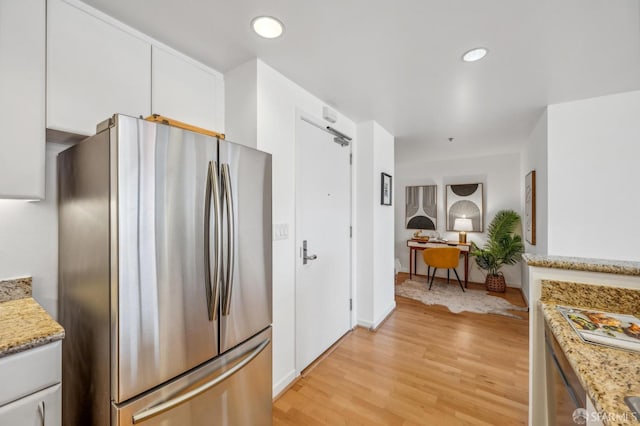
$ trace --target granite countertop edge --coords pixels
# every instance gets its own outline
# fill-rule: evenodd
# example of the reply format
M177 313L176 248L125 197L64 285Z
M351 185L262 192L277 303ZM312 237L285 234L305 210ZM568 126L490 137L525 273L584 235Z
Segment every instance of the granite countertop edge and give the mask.
M530 266L592 272L608 273L622 275L640 276L640 262L590 258L540 255L530 253L526 253L522 255L523 260Z
M619 349L594 345L584 342L578 337L570 326L556 309L556 303L539 301L539 306L549 327L562 349L571 366L578 377L588 396L594 404L594 408L600 413L626 413L631 422L622 422L602 421L606 426L640 425L640 423L634 419L633 415L623 401L617 401L613 407L614 402L604 400L600 395L607 395L612 389L605 389L602 383L610 383L607 379L613 371L619 371L620 367L624 362L617 362L619 355L636 357L636 354ZM604 354L608 352L607 359L613 359L604 370L589 365L589 354ZM620 383L616 381L614 385L619 392L620 399L626 396L629 391L630 383ZM608 376L603 380L597 380L598 374L604 375Z
M51 335L33 338L27 342L0 350L0 359L4 357L22 352L31 349L35 348L64 339L65 335L65 331L62 331Z
M0 302L0 359L8 356L64 339L65 331L61 325L55 321L37 301L30 297Z

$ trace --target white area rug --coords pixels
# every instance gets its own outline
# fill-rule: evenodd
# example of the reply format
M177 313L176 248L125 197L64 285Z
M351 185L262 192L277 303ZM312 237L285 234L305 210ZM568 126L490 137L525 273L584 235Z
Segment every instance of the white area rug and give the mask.
M448 284L442 282L434 281L432 289L428 291L428 284L425 279L406 280L402 284L394 286L396 295L398 295L420 301L427 305L444 305L453 313L459 313L465 311L477 313L492 313L521 319L521 317L509 312L509 310L518 311L527 311L527 308L514 305L502 298L490 295L487 291L483 290L468 289L463 293L456 280Z

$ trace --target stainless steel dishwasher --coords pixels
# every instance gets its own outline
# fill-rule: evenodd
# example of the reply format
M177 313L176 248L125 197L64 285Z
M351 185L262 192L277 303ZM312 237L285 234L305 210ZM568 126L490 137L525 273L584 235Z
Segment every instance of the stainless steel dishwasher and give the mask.
M569 363L554 335L545 322L546 359L548 404L549 412L549 426L574 426L578 424L586 424L586 393L573 369Z

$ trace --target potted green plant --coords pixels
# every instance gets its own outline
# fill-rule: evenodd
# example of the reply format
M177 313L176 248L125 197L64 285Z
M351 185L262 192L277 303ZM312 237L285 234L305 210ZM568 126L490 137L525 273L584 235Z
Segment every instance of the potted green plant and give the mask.
M472 241L471 255L475 257L477 265L482 269L487 271L486 282L488 291L503 292L506 290L506 284L504 276L500 269L504 265L512 265L519 261L524 250L524 246L520 235L515 234L516 229L520 222L520 218L519 214L512 210L501 210L495 216L488 228L488 239L482 250Z

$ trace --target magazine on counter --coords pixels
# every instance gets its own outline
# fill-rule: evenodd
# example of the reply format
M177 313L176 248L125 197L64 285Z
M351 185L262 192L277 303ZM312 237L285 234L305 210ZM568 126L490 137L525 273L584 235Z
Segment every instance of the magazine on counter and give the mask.
M562 306L557 306L558 310L569 323L583 341L633 351L640 352L640 318L632 315L628 315L566 307Z

